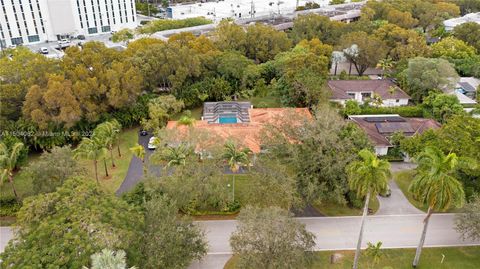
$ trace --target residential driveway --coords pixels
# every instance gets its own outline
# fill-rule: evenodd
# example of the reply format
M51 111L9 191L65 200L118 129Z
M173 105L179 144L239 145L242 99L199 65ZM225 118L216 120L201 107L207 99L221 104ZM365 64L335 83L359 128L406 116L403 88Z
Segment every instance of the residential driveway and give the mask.
M139 182L140 182L143 177L143 165L142 160L134 156L133 156L129 165L128 171L126 176L124 180L119 188L116 192L117 195L120 195L130 190ZM145 161L148 165L148 158L154 151L147 149L149 139L150 139L151 135L143 136L138 135L138 143L144 147L146 152ZM153 166L149 168L149 173L155 175L159 175L161 171L161 166Z
M391 196L387 197L377 196L380 205L379 210L374 215L397 215L420 214L424 214L424 212L418 209L411 204L405 196L394 180L390 180L389 184L391 191Z
M389 180L389 186L391 190L391 197L385 197L377 196L380 206L378 210L375 215L397 215L420 214L424 214L424 212L418 209L411 204L405 196L394 180ZM412 163L404 162L391 162L391 173L399 172L405 170L411 170L416 168L416 164Z

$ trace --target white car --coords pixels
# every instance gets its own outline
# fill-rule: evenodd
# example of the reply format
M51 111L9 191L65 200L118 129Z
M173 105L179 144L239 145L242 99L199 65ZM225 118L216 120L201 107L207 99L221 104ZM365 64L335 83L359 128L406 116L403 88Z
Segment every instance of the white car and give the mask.
M158 138L155 137L151 137L149 140L148 145L148 149L151 150L155 150L157 148Z
M40 53L44 54L48 54L49 52L48 48L44 47L41 47L39 50Z

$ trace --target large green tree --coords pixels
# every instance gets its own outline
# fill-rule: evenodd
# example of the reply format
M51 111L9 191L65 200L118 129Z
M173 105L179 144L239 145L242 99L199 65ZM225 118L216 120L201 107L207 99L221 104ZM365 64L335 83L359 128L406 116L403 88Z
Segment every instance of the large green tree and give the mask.
M362 243L364 229L365 219L368 211L368 207L371 195L375 196L376 195L385 192L388 188L388 181L390 177L390 165L387 161L378 159L370 150L365 149L358 152L362 160L352 162L347 168L349 183L349 188L356 193L357 197L365 197L364 207L362 216L362 220L354 261L353 268L356 269L358 266L358 262L360 255L360 251Z
M272 59L279 53L288 50L291 46L291 42L287 36L284 32L275 30L272 26L268 26L262 23L258 23L247 27L246 32L246 56L251 59L258 63L265 62Z
M39 159L34 162L31 162L26 169L26 172L32 180L33 190L35 194L46 193L55 191L57 187L59 187L68 179L75 176L85 175L85 170L73 157L74 154L69 146L65 146L63 147L55 147L48 151L43 152Z
M433 118L442 123L446 122L449 118L455 115L460 115L465 113L461 104L456 96L452 94L442 94L434 92L430 92L430 93L424 100L422 104L424 111L424 116Z
M384 42L380 39L372 35L368 35L367 33L363 32L353 32L343 36L340 45L344 50L344 54L349 61L353 63L359 75L362 76L365 71L370 67L375 67L379 60L385 58L387 52L387 48Z
M412 264L414 268L418 265L421 253L425 240L430 217L434 211L444 211L452 207L459 207L463 206L465 199L464 191L462 185L455 176L454 172L458 164L458 156L454 153L450 153L446 156L440 149L433 147L429 147L415 158L418 164L417 173L408 190L413 194L416 199L420 201L428 207L428 211L424 221L424 225L419 244L416 251L415 257Z
M177 269L186 268L194 260L202 258L207 253L207 245L203 231L185 216L178 216L178 208L173 200L168 199L166 196L156 196L145 204L145 228L142 240L141 250L143 255L142 264L142 268L150 269L163 268L168 268Z
M290 33L291 38L297 43L303 40L310 40L316 38L327 44L333 45L337 44L343 31L345 24L340 22L331 21L329 17L320 15L313 13L304 15L298 16L294 21L293 27Z
M453 29L453 36L459 39L476 48L477 52L480 52L480 24L473 22L466 22L468 23L464 23L457 26Z
M267 150L267 156L272 159L279 159L286 162L292 167L297 179L297 188L302 197L308 202L319 201L331 201L342 204L346 202L345 195L348 190L346 166L356 158L356 154L362 149L370 146L368 139L363 131L351 123L345 122L336 111L327 105L323 105L315 110L313 118L293 112L284 117L276 119L265 127L262 142Z
M305 225L292 218L291 214L286 210L276 207L261 208L248 206L242 210L238 218L238 224L237 229L232 235L230 239L230 244L234 253L240 257L237 266L240 268L263 268L268 269L279 268L305 268L312 260L312 251L315 244L314 235L306 230Z
M428 58L418 57L410 60L408 63L408 67L404 72L407 80L408 88L408 92L415 101L421 101L425 97L426 97L431 90L445 90L452 89L455 85L459 78L459 77L452 65L447 60L434 58Z
M93 161L95 176L98 185L99 184L98 173L98 161L105 157L107 153L107 149L106 149L102 140L97 136L92 136L92 138L84 137L78 147L73 151L75 159L85 159ZM106 165L105 168L106 170Z
M16 231L15 237L10 241L4 252L0 256L2 260L2 268L46 268L50 267L61 268L80 268L88 263L91 255L105 248L127 250L129 260L136 263L138 256L135 247L138 241L142 224L142 217L132 207L112 194L107 194L90 180L85 178L74 178L69 180L55 192L26 198L23 202L23 206L17 214Z
M183 109L184 105L183 101L177 99L172 95L164 95L151 100L148 105L148 119L143 119L142 122L143 127L148 130L157 131L166 126L167 122L170 118L170 117L179 112Z

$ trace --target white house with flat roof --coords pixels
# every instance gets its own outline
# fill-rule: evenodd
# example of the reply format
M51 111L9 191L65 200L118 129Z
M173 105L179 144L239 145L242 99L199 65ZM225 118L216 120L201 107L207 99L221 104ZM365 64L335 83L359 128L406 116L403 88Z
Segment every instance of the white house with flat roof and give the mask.
M134 29L137 25L135 4L134 0L0 0L0 49L13 45L29 44L50 41L57 41L67 36L88 35L93 35L103 33L108 33L125 28L129 28Z

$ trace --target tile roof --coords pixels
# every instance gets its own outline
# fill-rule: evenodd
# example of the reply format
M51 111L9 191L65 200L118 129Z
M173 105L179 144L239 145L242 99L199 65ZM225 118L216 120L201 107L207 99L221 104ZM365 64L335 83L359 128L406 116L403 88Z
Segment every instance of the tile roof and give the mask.
M218 137L223 140L233 139L239 142L242 146L247 147L255 153L259 153L261 149L261 131L263 126L267 124L274 124L275 122L283 117L288 117L288 113L295 113L303 115L310 118L312 116L307 108L254 108L249 109L250 119L250 123L223 124L217 123L209 123L206 121L196 121L193 126L194 129L203 130L206 132ZM185 133L189 127L181 125L178 125L176 121L168 121L166 129L176 129L181 133Z
M332 92L331 99L351 99L347 94L347 92L373 92L379 95L383 99L408 99L411 97L391 81L387 79L382 79L380 80L332 80L328 81L328 85ZM390 87L394 87L395 90L392 92Z
M440 128L441 125L433 119L417 118L405 118L395 114L390 115L361 115L349 116L349 118L365 131L370 140L377 146L392 146L388 139L395 131L402 131L407 136L411 136L416 134L420 134L429 129L435 129ZM368 120L372 118L384 119L381 122ZM395 118L395 121L389 121L389 118Z

